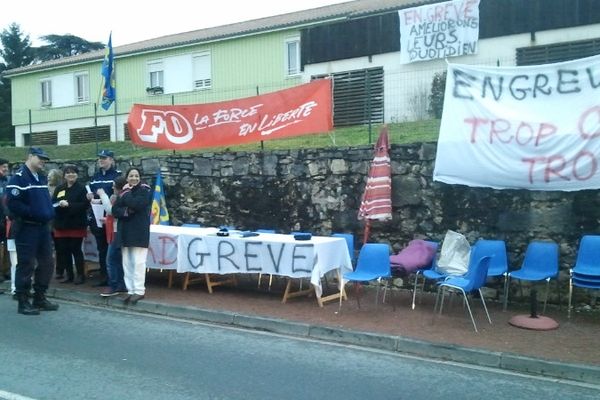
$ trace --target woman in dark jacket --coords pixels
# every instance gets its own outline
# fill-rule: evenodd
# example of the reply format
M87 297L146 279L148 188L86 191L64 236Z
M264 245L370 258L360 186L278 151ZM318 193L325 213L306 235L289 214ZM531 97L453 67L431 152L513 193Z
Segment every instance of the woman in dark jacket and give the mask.
M84 259L82 249L82 243L87 234L87 208L90 204L87 200L85 187L78 180L78 170L77 166L69 164L63 167L64 182L55 188L52 200L55 208L54 231L57 270L66 272L67 277L62 283L73 282L78 285L85 281L84 270ZM73 260L74 260L77 273L76 279L73 272Z
M124 299L125 303L135 304L145 296L145 281L146 263L150 234L150 212L152 197L151 187L141 182L141 174L139 168L131 167L126 174L127 183L112 208L113 215L117 220L117 231L115 240L122 250L124 278L128 293L127 297Z

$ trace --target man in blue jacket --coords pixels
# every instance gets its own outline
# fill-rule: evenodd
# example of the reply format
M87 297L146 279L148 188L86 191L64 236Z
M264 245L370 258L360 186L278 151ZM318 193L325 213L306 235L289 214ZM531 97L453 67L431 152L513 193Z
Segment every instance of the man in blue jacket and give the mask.
M17 253L17 263L15 284L18 303L18 313L26 315L38 315L41 311L53 311L58 309L58 305L49 302L45 296L54 268L50 222L54 216L54 210L48 189L46 176L42 173L46 162L50 158L40 147L31 147L26 161L16 174L11 177L6 187L8 208L14 218L11 230L14 234ZM29 302L29 293L32 281L34 275L34 293L33 304Z
M112 150L105 149L98 152L98 164L99 168L92 178L89 185L91 192L87 194L87 198L92 202L101 203L100 197L97 193L98 189L102 188L109 197L113 194L113 185L115 178L121 175L121 172L115 168L114 154ZM98 227L90 207L88 218L90 229L96 240L98 253L101 279L99 283L94 286L108 286L106 263L106 259L108 247L106 236L105 226Z

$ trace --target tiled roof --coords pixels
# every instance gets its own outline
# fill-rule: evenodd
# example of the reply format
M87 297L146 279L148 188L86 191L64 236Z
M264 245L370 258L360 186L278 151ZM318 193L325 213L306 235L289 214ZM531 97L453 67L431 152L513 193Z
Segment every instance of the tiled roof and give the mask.
M244 35L255 34L265 31L288 28L308 24L313 24L338 19L346 19L381 13L433 2L429 0L356 0L347 2L247 21L181 33L174 34L116 47L113 49L116 57L143 52L153 51L223 39ZM87 53L9 70L3 74L9 76L57 67L103 59L106 50L99 50Z

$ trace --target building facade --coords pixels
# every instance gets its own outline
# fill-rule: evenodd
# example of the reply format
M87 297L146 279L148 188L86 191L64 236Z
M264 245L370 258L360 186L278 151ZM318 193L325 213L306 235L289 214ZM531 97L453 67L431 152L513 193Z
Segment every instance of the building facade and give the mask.
M132 104L198 104L246 97L291 87L318 77L330 76L334 81L334 126L344 126L371 123L412 121L430 118L430 96L433 77L446 70L446 61L442 59L400 65L399 9L440 2L419 0L358 0L345 3L163 37L114 48L116 77L117 99L107 112L99 107L102 82L100 71L105 51L98 51L10 70L4 74L12 81L12 118L17 146L33 144L53 144L64 145L102 140L122 141L128 138L126 122ZM476 54L450 58L447 62L484 65L534 65L600 54L600 0L481 0L478 50Z

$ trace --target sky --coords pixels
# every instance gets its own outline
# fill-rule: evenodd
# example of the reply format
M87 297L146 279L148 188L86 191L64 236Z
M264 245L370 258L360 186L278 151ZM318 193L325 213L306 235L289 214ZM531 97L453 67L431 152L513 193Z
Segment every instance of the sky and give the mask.
M18 0L5 3L0 14L0 30L7 29L12 22L19 24L22 32L29 36L33 46L46 44L39 40L40 36L51 34L71 34L92 42L106 43L111 30L113 46L119 46L157 37L238 22L349 1L346 0L218 0L214 3L210 0L192 2L188 0L148 1L114 0L86 1L60 0L46 1Z

